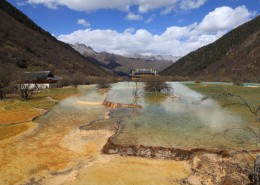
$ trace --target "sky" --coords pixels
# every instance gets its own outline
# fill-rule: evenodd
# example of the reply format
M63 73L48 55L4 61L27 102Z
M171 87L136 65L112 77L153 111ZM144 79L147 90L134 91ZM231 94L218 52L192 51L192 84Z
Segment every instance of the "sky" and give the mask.
M81 43L91 47L98 52L104 51L117 54L167 55L178 56L182 56L203 46L213 42L229 31L246 22L254 18L260 14L260 0L7 0L13 5L23 12L37 24L57 38L57 39L70 44Z

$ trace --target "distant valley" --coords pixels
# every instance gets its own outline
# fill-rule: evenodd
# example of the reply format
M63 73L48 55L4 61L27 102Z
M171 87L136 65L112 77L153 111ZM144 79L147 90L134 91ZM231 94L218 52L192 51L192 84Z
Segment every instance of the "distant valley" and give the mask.
M137 54L125 55L121 55L105 52L96 52L91 47L78 43L71 45L59 41L49 33L37 25L29 18L19 10L6 1L2 0L0 4L0 68L9 70L11 66L24 71L31 71L50 70L61 76L66 76L71 74L78 73L88 76L127 76L132 70L144 68L157 70L161 75L177 77L185 77L182 79L198 79L206 81L237 81L260 82L260 16L246 23L231 31L213 43L196 50L183 57L174 57L170 55L157 55L145 56Z
M119 55L106 52L97 52L95 51L90 47L83 44L77 43L73 45L70 45L76 50L83 55L89 60L98 65L113 72L118 75L123 76L128 76L132 69L133 70L137 69L146 68L150 69L151 68L156 70L159 72L171 65L179 59L181 57L174 57L169 55L163 56L165 55L159 55L145 56L136 54L134 55Z

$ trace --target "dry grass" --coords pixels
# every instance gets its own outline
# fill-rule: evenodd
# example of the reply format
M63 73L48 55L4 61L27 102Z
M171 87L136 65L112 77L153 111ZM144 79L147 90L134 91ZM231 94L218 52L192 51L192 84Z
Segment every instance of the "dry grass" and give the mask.
M26 101L21 100L17 95L13 95L7 99L0 102L0 140L7 139L17 135L31 128L33 123L31 122L34 118L43 114L47 111L51 109L56 104L57 100L61 100L73 95L76 95L80 93L80 91L74 88L64 88L60 89L49 89L43 90L39 93L34 96L30 100ZM9 126L5 124L11 124L14 123L20 123L18 124Z
M10 111L1 111L0 123L3 124L14 123L30 121L32 120L32 118L36 117L42 114L43 111L31 109L26 110L16 109L18 110Z
M13 95L7 99L2 101L0 101L0 124L14 123L21 122L31 121L33 118L45 113L45 110L49 110L53 108L53 107L56 103L56 102L52 100L62 100L70 96L79 94L81 92L80 91L74 88L63 88L59 89L47 89L43 90L39 93L34 95L31 100L25 101L21 100L18 95Z
M33 128L35 124L31 122L28 122L26 123L15 125L10 126L6 127L0 127L0 140L6 139L17 135L29 129L29 128Z

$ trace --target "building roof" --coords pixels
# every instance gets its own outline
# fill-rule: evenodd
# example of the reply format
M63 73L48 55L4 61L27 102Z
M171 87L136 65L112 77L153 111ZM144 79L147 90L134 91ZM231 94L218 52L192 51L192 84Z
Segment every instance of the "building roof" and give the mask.
M39 79L43 78L42 79L50 77L54 77L54 75L49 71L38 71L34 72L25 72L26 79L27 78L31 79L34 78L41 78Z
M129 75L132 76L143 74L141 75L149 74L156 75L157 73L155 70L151 69L138 69L134 71L131 72L133 73Z
M25 72L25 80L28 81L49 81L47 80L56 81L61 79L63 78L55 76L49 71L37 71L35 72Z

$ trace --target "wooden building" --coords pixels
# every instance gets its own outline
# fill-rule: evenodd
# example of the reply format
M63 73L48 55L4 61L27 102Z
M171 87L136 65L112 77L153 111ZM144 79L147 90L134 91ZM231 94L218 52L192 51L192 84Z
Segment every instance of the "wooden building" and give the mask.
M150 69L138 69L134 71L132 71L132 73L130 75L132 79L137 78L148 76L154 76L158 75L156 70Z
M35 72L25 72L25 82L26 84L30 84L34 89L35 85L38 89L53 88L57 88L58 86L58 81L62 79L63 78L55 76L49 71L39 71Z

